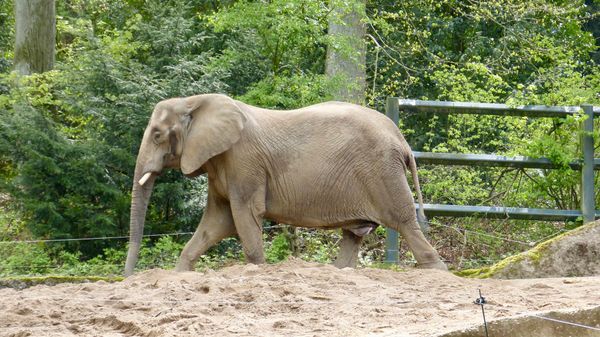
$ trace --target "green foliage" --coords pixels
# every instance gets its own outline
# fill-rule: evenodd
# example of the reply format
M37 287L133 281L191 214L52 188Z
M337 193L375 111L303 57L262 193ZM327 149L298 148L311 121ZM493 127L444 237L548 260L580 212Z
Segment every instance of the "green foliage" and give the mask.
M301 230L299 233L298 245L301 252L300 257L308 261L323 263L330 263L335 260L339 249L338 243L341 237L339 231L329 232L331 231L317 230Z
M14 24L13 26L14 16L13 1L9 0L0 0L0 26L3 27L0 31L0 67L4 66L5 62L7 63L12 60L12 50L14 38Z
M325 2L300 0L282 1L255 2L245 1L236 2L230 6L224 6L212 14L200 15L224 42L221 51L211 59L210 67L221 69L226 75L224 80L228 85L229 91L243 100L266 107L295 108L305 105L326 100L329 96L332 83L323 75L324 71L326 48L328 44L326 30L328 10Z
M281 233L274 237L270 244L266 249L266 254L265 254L267 262L274 263L286 260L291 254L290 245L287 236Z
M26 217L30 219L27 223L29 231L37 237L47 237L51 236L67 238L74 237L101 236L114 232L114 227L119 222L115 210L119 209L118 205L124 203L123 196L102 168L102 158L96 154L103 152L103 147L89 143L67 142L55 129L53 123L46 119L30 106L16 106L13 112L0 116L0 131L4 136L0 141L0 154L5 158L9 158L17 168L18 174L4 182L3 187L19 200Z
M241 245L238 239L230 237L223 240L216 245L209 249L207 253L201 256L196 266L196 270L217 269L229 265L237 263L244 259Z
M233 35L236 42L243 39L248 39L257 44L260 58L264 60L267 69L274 75L289 74L295 74L308 70L312 73L319 73L323 71L323 57L325 53L325 42L326 18L328 10L324 2L317 1L296 0L292 1L277 0L273 1L259 1L255 2L245 1L236 2L231 6L207 17L208 21L216 32L226 32ZM238 50L235 42L228 45L229 50Z
M66 251L57 246L51 246L56 243L20 243L7 241L0 243L0 277L5 277L23 275L70 275L74 276L97 275L105 275L110 276L122 274L127 254L127 247L122 245L111 248L105 248L102 253L92 258L86 258L78 251L72 252ZM141 270L153 268L173 269L183 247L183 243L170 236L164 236L153 242L145 238L136 269ZM199 260L197 267L201 269L221 267L234 261L239 261L241 257L241 248L235 239L226 239L211 249Z
M269 77L251 86L248 91L240 99L245 102L263 107L273 108L288 109L298 108L312 104L319 103L325 100L329 97L331 82L323 75L304 76L296 75L285 77Z
M440 100L461 101L488 102L496 102L506 96L510 91L510 87L506 80L489 69L485 63L478 61L472 61L460 66L454 64L446 65L440 65L433 73L430 78L436 90L435 97Z
M160 267L163 268L173 268L175 265L183 246L183 244L175 242L170 236L164 236L159 239L152 247L148 247L146 243L140 251L139 257L138 268L145 269Z
M0 255L1 259L0 268L0 277L11 275L36 274L41 274L48 273L52 268L51 258L45 250L43 244L29 244L25 243L21 244L9 244L5 243L0 245Z
M376 83L384 89L376 93L383 96L394 95L405 97L424 97L435 98L440 95L447 95L449 90L466 99L474 92L504 100L518 90L518 84L527 85L538 82L540 69L554 69L555 77L551 78L552 82L559 82L561 70L580 65L580 60L589 58L589 52L595 49L594 40L590 33L583 31L582 23L587 14L583 1L551 2L540 0L526 2L515 0L499 0L480 2L430 1L381 2L368 8L371 26L375 38L372 45L377 53L378 71ZM373 97L377 102L384 98Z

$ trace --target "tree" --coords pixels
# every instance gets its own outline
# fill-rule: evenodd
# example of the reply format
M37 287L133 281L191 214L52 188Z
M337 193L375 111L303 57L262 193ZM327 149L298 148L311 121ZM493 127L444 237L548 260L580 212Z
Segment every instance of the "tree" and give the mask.
M55 0L20 0L15 2L15 53L14 60L15 70L22 75L28 75L32 73L41 73L49 70L53 68L55 57L55 39L56 33Z
M365 16L365 0L356 0L343 4L336 1L331 1L330 5L332 9L329 19L328 34L330 39L327 51L326 64L326 74L338 84L334 87L333 97L338 100L351 102L364 105L366 85L366 44L364 40L365 34L365 27L363 23Z
M587 31L592 33L594 37L596 48L592 53L592 58L596 64L600 64L600 1L594 0L585 0L585 4L587 8L587 21L582 25L583 30Z
M225 79L230 94L248 103L265 107L285 109L297 108L329 99L329 82L324 75L326 47L326 36L328 9L323 1L294 0L240 1L230 6L225 6L212 15L205 16L216 33L222 34L218 40L222 42L224 49L214 51L218 53L211 63L211 67L218 68L228 75Z

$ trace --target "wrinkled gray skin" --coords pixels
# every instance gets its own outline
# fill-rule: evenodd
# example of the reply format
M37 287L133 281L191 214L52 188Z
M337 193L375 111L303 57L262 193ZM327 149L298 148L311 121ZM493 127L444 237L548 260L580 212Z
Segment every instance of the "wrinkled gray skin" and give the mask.
M248 262L257 264L265 262L262 237L262 219L269 219L280 223L313 228L343 228L340 253L334 264L339 267L354 267L362 237L378 225L398 230L407 242L420 267L446 269L438 254L426 240L417 223L413 197L406 178L407 169L411 170L418 198L422 203L414 159L408 144L392 121L378 112L361 106L338 102L329 102L289 111L267 110L247 105L223 95L209 94L167 100L157 103L144 134L137 159L132 194L130 243L124 275L132 275L137 260L148 203L156 176L165 168L180 168L184 174L191 177L207 173L209 186L207 205L197 230L182 252L176 270L191 271L197 259L209 248L224 238L237 234L240 238Z

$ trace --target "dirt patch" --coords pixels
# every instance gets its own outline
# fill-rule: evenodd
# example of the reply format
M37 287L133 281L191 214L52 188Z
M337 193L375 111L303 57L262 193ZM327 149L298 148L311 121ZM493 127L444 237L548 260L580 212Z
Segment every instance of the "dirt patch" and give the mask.
M594 308L600 304L600 277L505 280L488 279L482 280L461 278L445 272L429 270L412 270L401 272L373 269L337 269L331 266L293 260L275 265L236 265L218 271L178 273L161 270L152 270L137 274L119 283L60 284L53 286L41 285L22 290L0 289L0 336L293 336L435 336L481 324L481 308L473 303L480 288L489 303L486 307L486 317L492 321L514 316L527 316L553 311Z

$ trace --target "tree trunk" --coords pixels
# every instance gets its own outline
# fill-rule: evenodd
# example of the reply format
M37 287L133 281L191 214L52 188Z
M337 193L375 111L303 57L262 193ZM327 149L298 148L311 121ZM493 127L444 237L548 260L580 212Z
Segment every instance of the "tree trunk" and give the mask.
M55 17L55 0L17 0L15 3L15 53L14 60L15 70L22 75L29 75L33 73L41 73L49 70L53 68L55 57L56 24Z
M358 0L343 2L331 0L332 11L329 17L328 34L330 38L326 59L326 74L334 80L335 86L333 94L334 99L363 105L365 101L366 81L366 43L364 38L366 31L362 20L365 16L365 0Z

